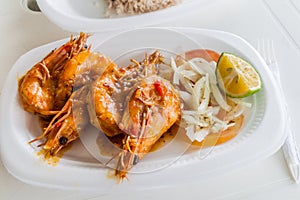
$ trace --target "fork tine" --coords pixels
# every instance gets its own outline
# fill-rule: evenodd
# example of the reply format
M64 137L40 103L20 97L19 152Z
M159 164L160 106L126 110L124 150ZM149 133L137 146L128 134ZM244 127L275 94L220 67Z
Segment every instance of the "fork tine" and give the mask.
M270 49L269 44L269 43L267 39L265 40L264 41L264 47L265 55L264 59L265 59L267 64L269 65L271 63L270 58L270 52L269 47Z
M266 40L265 43L266 58L265 59L267 60L267 64L269 64L269 65L273 63L272 58L273 57L272 54L272 41L270 40Z
M258 40L257 49L258 51L261 55L267 64L267 65L271 65L276 63L276 56L274 46L274 41L270 39L260 39Z
M267 61L267 56L268 58L267 54L266 49L266 44L265 39L258 39L257 49L258 51L265 61L266 63Z
M262 48L263 50L262 46L262 42L263 40L262 39L258 39L257 44L257 50L262 57L264 58L263 54L262 56L263 51Z
M279 70L277 62L276 55L275 51L274 44L273 40L269 39L260 39L257 45L257 49L258 51L261 55L265 61L267 65L269 68L278 79L279 77Z
M270 42L270 48L271 54L270 52L270 57L273 63L276 63L276 55L274 46L274 42L272 39Z

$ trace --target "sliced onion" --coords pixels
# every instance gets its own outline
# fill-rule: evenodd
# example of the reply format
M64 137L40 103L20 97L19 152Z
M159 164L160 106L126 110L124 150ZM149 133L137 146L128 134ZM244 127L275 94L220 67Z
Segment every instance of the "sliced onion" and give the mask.
M205 60L201 58L195 58L191 60L188 62L193 64L190 66L194 66L196 69L196 66L198 66L197 69L203 72L201 74L203 75L207 73L210 75L210 82L213 84L217 84L215 72L214 68L216 67L212 66L213 64L214 66L214 62L210 62L210 63Z
M193 93L192 93L194 97L195 101L197 104L197 106L199 106L201 102L204 91L204 85L206 81L206 77L203 77L199 79L195 84L193 89Z
M248 108L251 108L252 106L252 104L248 102L246 102L240 99L234 98L230 98L230 100L237 104L244 106Z
M193 103L193 98L191 94L185 91L180 91L180 96L184 102L184 103L189 105Z
M171 68L172 68L174 72L173 79L173 83L179 85L179 76L177 66L175 61L173 57L169 58L171 59L170 65L171 63Z
M191 125L185 128L187 137L192 141L193 141L195 140L195 136L194 127L195 126Z
M232 107L228 105L222 94L217 86L213 84L209 85L211 86L211 89L214 97L217 102L220 106L222 108L226 111L229 111L231 108Z
M183 115L182 118L184 119L186 123L194 125L200 125L199 119L196 117L189 115Z
M194 82L195 82L200 78L199 74L198 74L192 70L179 70L179 73L185 77L186 78Z
M244 107L238 104L226 115L226 118L225 116L224 120L229 121L238 117L244 113Z
M195 134L194 140L199 141L197 142L201 142L210 132L209 128L203 128L201 129L196 131Z
M191 85L190 81L186 80L183 76L179 74L178 77L179 75L179 80L181 84L182 84L186 91L191 92L189 93L193 93L193 87Z
M184 115L199 115L199 112L198 111L190 110L183 110L182 113Z
M204 71L198 66L190 60L190 61L187 62L191 65L190 66L193 70L201 75L205 75L205 71Z
M206 110L209 104L210 99L210 95L211 91L210 92L209 76L210 75L206 74L206 79L204 87L203 97L201 102L198 108L199 111L202 112Z

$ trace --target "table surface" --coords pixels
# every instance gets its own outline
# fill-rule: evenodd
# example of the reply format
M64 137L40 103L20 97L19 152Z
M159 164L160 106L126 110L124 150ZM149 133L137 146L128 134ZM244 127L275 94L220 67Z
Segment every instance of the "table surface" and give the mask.
M173 26L196 27L227 31L243 37L255 47L259 39L265 38L272 39L275 45L282 81L282 85L291 113L292 125L296 135L297 144L300 144L300 128L296 125L300 119L299 115L300 111L300 91L295 81L300 73L300 68L295 64L300 62L300 0L294 0L215 0L207 5L203 5L197 12L193 12L164 23L158 26ZM300 185L293 182L286 164L281 149L273 155L263 160L247 165L242 168L220 176L168 188L140 191L128 194L123 194L121 198L140 199L150 199L171 197L177 199L247 199L300 199ZM2 0L0 10L0 38L2 38L2 46L0 53L1 66L0 71L0 89L2 88L7 74L14 63L21 55L36 47L56 40L68 37L71 33L63 30L50 22L42 13L33 13L21 7L20 0ZM105 199L117 199L121 197L116 194L109 194L100 196L95 193L85 193L78 191L67 191L42 188L25 184L12 177L1 163L0 168L0 199Z

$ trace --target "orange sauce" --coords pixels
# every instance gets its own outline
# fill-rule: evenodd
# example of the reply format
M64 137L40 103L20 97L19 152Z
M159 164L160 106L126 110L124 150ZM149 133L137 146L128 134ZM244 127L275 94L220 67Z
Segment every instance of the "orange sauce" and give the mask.
M179 129L179 126L175 124L175 125L172 126L167 132L162 135L152 147L150 151L151 152L157 151L158 150L164 146L172 141L176 135Z
M41 149L38 153L37 151L37 156L38 156L43 159L43 161L47 162L48 164L52 166L56 166L58 164L64 153L70 149L71 149L72 145L72 143L62 149L54 156L50 155L49 151L48 151L44 149Z

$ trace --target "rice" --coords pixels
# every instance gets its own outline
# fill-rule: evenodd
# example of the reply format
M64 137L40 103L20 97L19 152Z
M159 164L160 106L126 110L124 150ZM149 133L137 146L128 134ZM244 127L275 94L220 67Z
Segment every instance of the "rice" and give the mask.
M155 11L179 4L182 0L104 0L106 1L108 5L106 14L108 15L106 16L110 16L113 14L121 15L124 14L137 14Z

